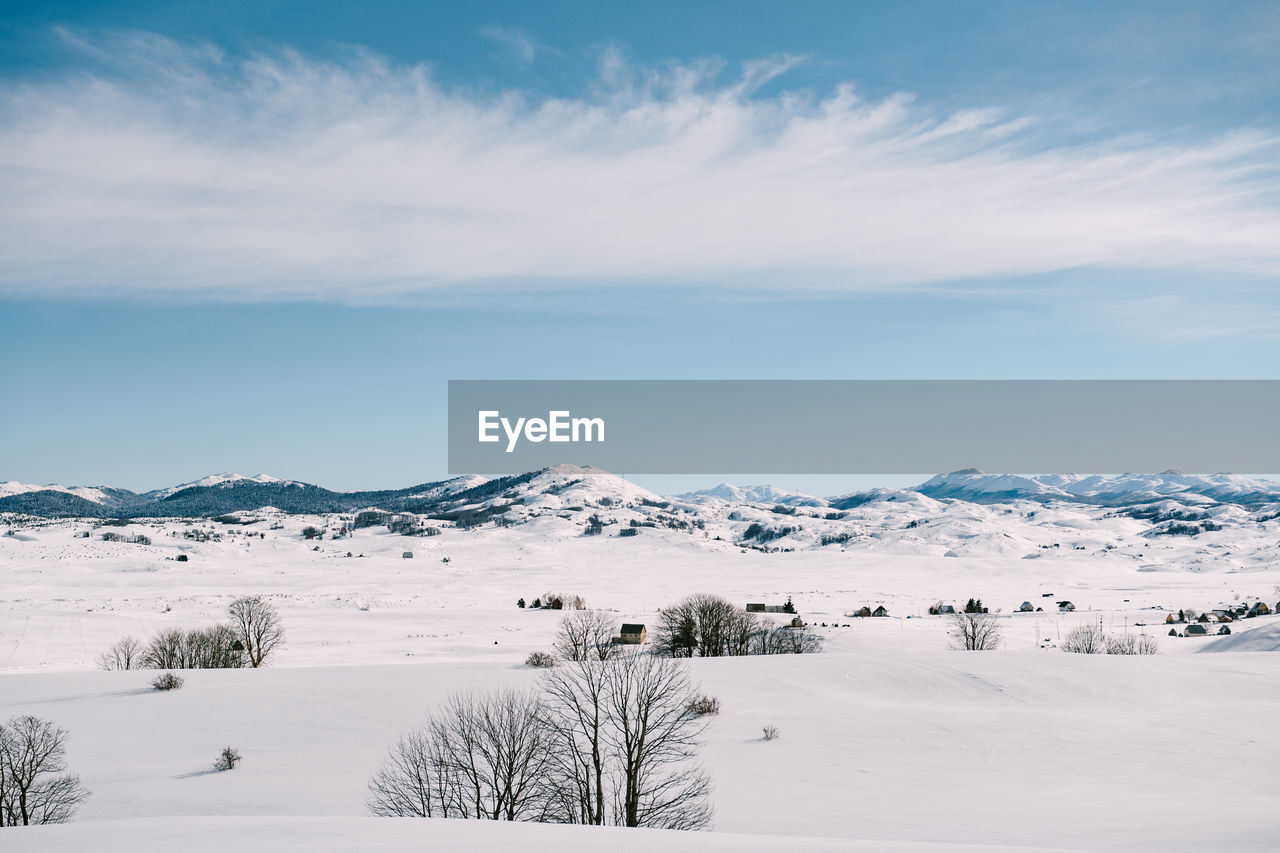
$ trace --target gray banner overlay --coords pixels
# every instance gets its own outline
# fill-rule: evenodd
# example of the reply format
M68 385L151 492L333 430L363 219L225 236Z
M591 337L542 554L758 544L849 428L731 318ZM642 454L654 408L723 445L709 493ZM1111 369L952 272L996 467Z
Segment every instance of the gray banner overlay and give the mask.
M1004 473L1151 473L1176 468L1191 473L1280 473L1280 380L1044 381L1002 380L454 380L449 382L449 472L511 475L561 463L592 465L620 474L908 474L944 472L969 467ZM489 441L481 441L481 412L486 414Z

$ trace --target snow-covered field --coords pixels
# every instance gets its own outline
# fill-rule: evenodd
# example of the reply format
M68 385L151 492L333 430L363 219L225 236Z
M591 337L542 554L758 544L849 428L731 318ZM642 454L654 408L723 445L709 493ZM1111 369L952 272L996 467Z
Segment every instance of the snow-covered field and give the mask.
M351 518L239 512L248 525L166 518L103 528L92 520L7 517L0 538L0 719L31 712L70 731L70 765L95 793L72 825L3 832L5 850L326 849L507 849L518 844L569 850L987 849L1182 850L1223 843L1240 850L1275 850L1274 814L1280 782L1280 618L1268 616L1236 621L1231 637L1167 638L1166 614L1280 598L1280 521L1229 503L1208 508L1223 529L1195 535L1147 536L1155 522L1076 502L978 504L899 492L840 511L798 504L791 515L732 493L666 501L615 478L557 470L526 485L508 525L405 538L377 525L332 538ZM391 743L456 688L532 683L538 673L521 665L530 650L547 649L561 613L516 608L548 592L576 594L626 620L652 623L656 609L695 591L776 604L788 598L828 641L822 655L694 660L693 674L722 704L701 753L714 782L715 833L678 833L374 819L364 809L365 784ZM186 672L187 686L172 695L147 690L148 672L96 672L93 661L118 636L219 621L233 597L262 593L280 609L288 643L269 669ZM999 612L1005 646L989 654L950 651L947 618L926 615L934 601L961 604L972 595ZM1069 655L1055 646L1074 626L1099 624L1111 632L1155 634L1162 653L1152 657ZM207 772L218 748L235 743L246 760L232 773ZM742 538L750 524L797 528L755 548ZM891 616L858 620L845 614L879 603ZM149 537L151 545L102 541L103 532ZM601 535L583 535L590 514L606 523ZM327 529L321 540L303 538L307 525ZM781 738L762 741L763 725L777 725ZM635 536L616 535L633 521L644 525ZM1014 613L1024 600L1043 612Z

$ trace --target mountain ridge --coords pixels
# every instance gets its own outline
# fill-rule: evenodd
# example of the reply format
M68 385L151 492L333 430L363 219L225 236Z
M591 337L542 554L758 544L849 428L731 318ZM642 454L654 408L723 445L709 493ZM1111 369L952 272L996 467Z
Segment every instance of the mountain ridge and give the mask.
M510 499L531 502L543 495L577 491L586 501L675 502L697 505L712 501L745 506L766 504L843 510L875 502L961 501L976 504L999 504L1020 501L1125 507L1169 501L1195 506L1280 504L1280 482L1231 474L1198 475L1169 470L1156 474L1085 475L1073 474L1014 475L985 473L973 468L938 475L911 489L871 489L828 497L816 497L765 485L743 487L726 484L664 498L601 469L563 465L503 478L466 475L396 489L337 491L313 484L266 475L213 474L184 484L139 493L107 486L71 487L54 484L40 486L12 481L0 483L0 511L47 517L131 518L136 517L206 517L271 506L287 513L350 512L363 509L430 514L451 513L471 504L483 509L492 496L511 489Z

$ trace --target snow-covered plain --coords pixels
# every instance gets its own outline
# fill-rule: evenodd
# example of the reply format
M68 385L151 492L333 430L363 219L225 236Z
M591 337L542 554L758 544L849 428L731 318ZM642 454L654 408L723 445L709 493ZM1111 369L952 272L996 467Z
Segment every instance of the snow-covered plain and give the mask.
M105 528L90 520L9 517L0 522L0 609L0 719L31 712L71 731L70 764L95 793L71 826L4 831L5 849L210 850L235 838L238 849L503 849L520 844L569 850L986 849L1172 850L1219 844L1227 830L1234 850L1275 850L1274 816L1280 757L1280 618L1237 620L1232 637L1167 638L1166 613L1280 598L1280 519L1228 503L1206 508L1222 529L1195 535L1149 536L1158 522L1079 502L977 504L894 491L836 514L826 507L741 503L733 492L666 500L598 471L556 469L522 486L508 524L408 538L372 526L332 539L351 516L291 516L265 509L237 515L248 525L164 518ZM693 674L722 704L702 753L715 782L715 833L641 833L561 827L481 827L459 822L374 820L364 810L365 783L391 743L454 689L531 683L538 675L521 664L529 651L548 648L560 614L515 607L549 591L576 594L628 621L652 622L656 609L691 592L714 592L734 600L781 603L787 596L828 641L821 656L694 660ZM289 633L287 646L267 670L191 671L181 692L154 694L146 672L95 672L93 659L119 636L214 622L242 594L265 594L279 607ZM991 654L949 651L946 619L926 615L933 601L961 604L972 595L999 611L1006 644ZM1100 624L1108 630L1159 636L1161 653L1153 657L1069 656L1055 644L1078 624ZM234 743L246 760L231 773L207 773L218 748ZM741 538L752 524L792 530L762 544ZM864 605L885 604L890 618L857 619L845 615ZM102 541L102 532L149 536L151 545ZM592 514L606 523L601 535L583 535ZM303 539L306 525L327 529L323 540ZM766 723L782 731L775 742L759 738ZM1026 600L1043 612L1013 613Z

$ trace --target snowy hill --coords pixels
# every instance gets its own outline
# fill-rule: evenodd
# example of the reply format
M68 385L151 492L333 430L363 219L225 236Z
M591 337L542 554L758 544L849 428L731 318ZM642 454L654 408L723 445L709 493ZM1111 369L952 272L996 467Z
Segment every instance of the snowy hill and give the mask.
M47 518L211 518L256 512L265 508L293 515L384 513L383 524L399 514L417 517L397 525L423 529L449 524L468 529L525 524L552 517L569 522L580 531L638 536L653 528L673 530L766 551L853 546L869 541L947 556L997 554L1003 557L1041 557L1043 546L1068 543L1073 550L1151 553L1154 540L1192 538L1204 551L1186 559L1189 565L1246 567L1275 557L1275 543L1257 537L1280 513L1280 482L1229 475L1198 476L1171 472L1155 475L991 475L972 469L934 477L913 490L881 488L823 499L766 486L740 487L726 484L669 499L598 468L561 465L520 475L494 478L465 476L393 490L341 492L302 482L263 475L219 474L141 495L121 489L5 484L0 511Z
M1213 503L1260 504L1280 501L1280 482L1229 474L1189 475L1174 470L1152 475L1128 473L1116 476L1059 474L1024 477L1020 476L987 474L976 469L967 469L931 478L915 490L934 498L947 498L986 503L1028 500L1041 502L1066 501L1112 506L1123 506L1170 498L1192 503Z
M704 499L714 499L736 504L753 503L768 503L788 505L825 505L824 499L796 492L787 491L768 485L759 485L742 487L726 483L722 483L714 487L680 494L675 497L683 500L696 501Z
M79 487L70 488L55 484L43 485L24 484L14 481L0 483L0 498L37 492L58 492L72 495L81 499L98 503L103 503L108 499L106 494L99 488Z
M222 473L207 476L191 482L143 493L144 497L159 500L190 488L203 488L219 486L226 487L241 483L283 483L297 485L303 485L264 474L258 474L251 477L233 473Z

